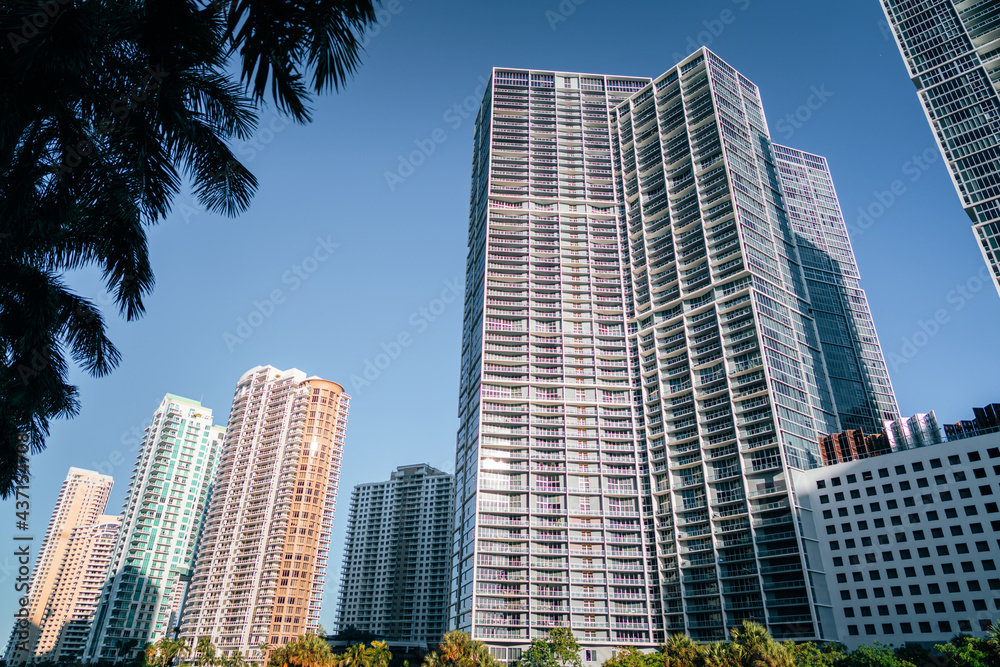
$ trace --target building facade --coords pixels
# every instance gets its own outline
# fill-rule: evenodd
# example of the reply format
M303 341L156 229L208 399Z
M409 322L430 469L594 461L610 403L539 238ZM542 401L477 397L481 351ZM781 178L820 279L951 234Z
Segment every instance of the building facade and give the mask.
M823 157L773 143L773 159L780 180L785 209L797 249L812 315L818 331L819 341L842 428L874 433L880 430L883 421L898 417L899 413L879 341L868 306L867 296L860 286L858 268L827 160Z
M993 0L980 0L958 3L947 0L880 0L932 129L965 210L973 222L973 230L995 285L1000 293L1000 58L1000 36L995 29L1000 9Z
M52 644L51 659L61 663L82 661L86 644L91 632L97 608L114 555L114 549L122 519L117 516L101 516L94 524L73 529L67 556L48 622L42 634L40 644ZM52 619L57 619L61 629L57 632L53 631L55 624Z
M895 415L895 403L861 289L819 260L826 247L843 247L844 226L824 161L790 150L776 159L756 86L704 48L655 80L495 68L476 126L456 473L456 517L450 624L490 644L500 659L515 660L520 648L552 627L570 625L593 660L604 661L614 645L657 646L672 632L686 632L699 641L723 639L727 628L745 619L761 621L779 638L831 638L836 630L828 600L814 590L796 522L788 470L820 464L819 436L842 431L837 393L845 395L845 414L867 425ZM811 279L831 288L831 313L873 335L859 342L821 335L812 311L798 242L816 244ZM833 344L853 355L861 383L833 387L824 353ZM801 209L790 213L785 203L781 170ZM849 246L835 258L858 276ZM864 306L833 305L847 293Z
M984 637L1000 606L1000 432L982 435L796 473L795 488L802 507L802 522L810 560L823 570L832 599L839 640L852 649L875 641L898 646L906 642L946 643L958 633Z
M651 641L654 619L660 620L645 559L653 534L642 529L640 509L645 473L635 444L636 422L632 401L608 109L648 83L650 79L542 71L494 69L475 129L456 467L456 492L449 625L488 643L499 659L514 660L520 647L555 626L571 624L583 643ZM620 610L612 628L608 611Z
M260 645L280 646L318 626L344 442L349 399L340 385L293 369L284 371L268 366L256 367L244 374L238 381L216 478L181 619L181 634L192 646L200 637L208 636L222 653L230 655L237 650L254 662L265 660Z
M90 580L80 581L79 568L86 569L101 559L100 549L95 550L92 563L84 538L105 522L101 520L113 485L112 477L87 470L71 467L62 486L28 584L29 603L26 609L27 617L16 622L5 656L7 663L18 664L60 659L64 640L78 629L78 620L88 622L86 607L91 615L97 599L88 600ZM66 651L74 644L68 641Z
M825 435L820 438L820 447L823 465L826 466L849 461L857 460L888 453L892 451L887 437L882 433L867 435L859 430L848 430L843 432Z
M168 621L180 606L184 579L189 576L197 540L203 521L205 504L214 479L224 428L213 425L212 411L193 400L167 393L162 400L145 432L127 493L113 560L85 653L85 660L127 660L141 652L147 642L154 642L174 631Z
M347 537L343 560L337 625L341 632L351 626L393 642L420 645L437 644L445 632L450 565L454 480L453 476L425 464L398 467L392 474L389 481L356 485L352 493Z

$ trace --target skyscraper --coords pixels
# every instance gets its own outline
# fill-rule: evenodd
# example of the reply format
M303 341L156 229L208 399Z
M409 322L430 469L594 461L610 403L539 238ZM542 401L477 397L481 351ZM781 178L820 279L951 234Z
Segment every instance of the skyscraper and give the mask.
M344 551L337 624L340 631L352 626L390 641L423 645L436 644L444 634L448 593L454 482L454 477L427 464L402 466L392 473L389 481L356 485L352 493L347 538Z
M959 3L946 0L927 0L918 4L906 0L880 0L939 147L949 168L962 204L974 224L973 229L997 289L1000 293L1000 58L1000 37L995 29L1000 9L993 0L981 0Z
M114 557L85 653L85 660L129 660L147 644L170 634L169 619L181 603L182 580L189 575L197 539L203 521L205 504L215 474L224 428L212 425L213 413L196 401L167 393L154 413L141 445L125 501Z
M261 365L246 372L237 383L217 476L208 507L203 531L181 621L183 635L192 645L199 637L208 636L225 655L238 650L253 661L264 660L257 648L265 643L274 648L318 627L350 398L340 385L293 369L285 371Z
M78 562L85 568L89 566L89 558L79 552L84 548L85 537L106 519L103 515L113 484L112 477L95 472L71 467L62 486L30 578L28 592L27 625L16 623L5 658L8 663L15 664L61 659L61 641L75 629L76 602L87 595L84 584L77 579ZM89 601L91 613L97 598Z
M75 528L71 535L69 547L55 598L39 644L54 646L47 658L60 663L79 662L82 658L113 556L121 519L117 516L100 516L95 524Z
M588 605L592 610L572 615L573 626L585 641L652 642L650 631L658 600L646 595L654 583L644 563L653 550L652 532L641 525L640 507L648 482L637 451L624 312L622 274L608 109L648 83L648 78L494 69L475 129L456 470L456 512L449 624L489 643L499 659L516 659L507 649L522 647L541 631L571 622L571 614ZM612 631L608 623L609 592L619 613Z
M898 409L866 297L859 284L859 273L827 161L822 157L773 143L773 158L780 181L785 207L801 264L812 315L816 322L820 343L842 427L876 434L884 421L898 417Z
M814 591L787 478L788 469L819 465L819 435L842 431L838 393L845 397L845 414L872 426L896 410L877 340L819 335L805 279L833 288L839 318L867 334L870 321L849 247L835 256L850 280L802 269L799 250L812 242L816 253L845 246L843 225L824 163L787 151L784 177L802 211L788 211L757 87L705 48L652 82L648 79L496 69L477 119L456 466L456 518L450 624L490 644L498 658L512 660L529 641L557 625L572 626L591 660L604 661L615 644L658 645L672 632L686 632L698 640L723 639L726 628L745 620L761 621L779 638L831 638L836 631L825 590ZM854 356L861 383L834 387L827 372L826 349L834 344Z

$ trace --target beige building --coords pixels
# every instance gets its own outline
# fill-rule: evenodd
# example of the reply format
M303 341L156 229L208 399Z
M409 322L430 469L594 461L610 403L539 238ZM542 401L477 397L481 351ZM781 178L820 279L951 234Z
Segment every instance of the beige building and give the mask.
M36 561L29 585L26 617L16 621L6 655L7 663L22 663L63 659L62 650L75 650L77 629L83 624L89 627L109 563L106 526L117 521L117 517L103 516L113 484L112 477L88 470L70 468L59 495Z
M344 441L349 398L340 385L293 369L285 371L269 366L251 368L238 382L196 560L181 619L182 635L190 645L205 635L226 655L238 650L252 661L264 660L257 648L262 644L281 646L318 626Z

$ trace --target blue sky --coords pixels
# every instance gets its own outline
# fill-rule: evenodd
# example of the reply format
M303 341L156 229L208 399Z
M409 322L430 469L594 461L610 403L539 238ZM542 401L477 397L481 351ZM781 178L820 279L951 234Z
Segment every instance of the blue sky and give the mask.
M313 124L299 127L266 110L255 139L236 148L261 185L247 214L232 220L196 210L188 193L179 198L172 215L149 232L157 284L144 319L129 324L111 315L110 332L124 358L112 376L96 380L76 372L83 406L79 418L54 424L47 451L32 460L31 527L37 549L68 466L101 469L117 478L109 511L120 509L135 453L122 440L142 431L165 392L201 399L224 424L237 378L257 364L294 367L344 384L353 395L322 622L332 629L350 489L357 483L384 479L396 465L422 462L453 469L462 311L460 299L445 304L464 279L473 113L492 66L656 76L704 43L760 86L774 141L828 157L901 410L905 415L935 409L944 422L971 417L971 407L1000 400L994 377L1000 365L1000 298L984 278L984 263L877 1L817 2L706 0L699 3L515 0L502 3L399 0L368 43L366 60L342 94L317 99ZM0 612L10 619L16 608L14 557L0 554ZM403 333L411 340L367 385L353 380ZM73 277L79 291L99 296L97 273L83 272ZM399 161L422 146L435 148L410 174ZM0 523L0 541L12 545L15 504L8 500L9 519Z

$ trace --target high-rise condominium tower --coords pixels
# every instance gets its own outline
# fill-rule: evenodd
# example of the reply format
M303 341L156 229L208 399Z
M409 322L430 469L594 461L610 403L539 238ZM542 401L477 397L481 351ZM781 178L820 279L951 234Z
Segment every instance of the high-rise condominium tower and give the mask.
M358 484L352 492L347 539L344 554L338 609L338 625L340 632L351 626L392 641L425 645L439 641L445 631L453 512L454 477L426 464L399 467L386 482Z
M94 563L100 564L102 557L99 547L90 552L87 546L90 536L108 517L102 517L114 482L111 477L87 470L71 467L61 489L29 581L27 617L17 621L4 659L11 664L44 661L56 661L74 658L74 637L81 621L89 625L88 610L91 615L97 600L89 586L93 583L89 579L80 577L80 569L88 570ZM105 572L101 572L101 585L108 563L104 561Z
M779 177L788 219L800 259L812 314L818 329L819 339L842 427L871 434L879 431L883 422L898 417L898 410L865 293L860 287L858 269L826 158L773 143L773 159Z
M212 425L212 411L193 400L167 393L155 412L142 442L127 494L113 561L85 653L85 660L128 660L142 650L147 642L154 642L172 632L169 621L180 605L184 579L188 577L209 491L215 474L224 428Z
M259 645L281 646L318 626L347 420L349 398L340 385L293 369L285 371L269 366L251 368L237 384L216 481L209 503L198 554L181 619L183 636L192 644L205 635L226 655L238 650L253 661L263 660Z
M970 0L964 3L945 0L880 0L898 45L966 212L974 222L973 229L996 286L1000 292L1000 58L1000 35L996 30L1000 7L994 0Z
M882 392L849 403L867 407L857 418L875 424L895 408L881 356L861 355L862 344L821 337L813 320L802 266L756 86L704 48L651 83L648 79L495 69L476 127L456 477L456 520L450 624L488 642L501 659L557 625L570 625L593 659L604 660L615 644L658 645L672 632L687 632L698 640L723 639L727 628L747 618L765 623L777 637L830 637L835 631L824 591L813 592L786 471L819 464L818 435L841 431L836 391L827 377L824 348L834 341L878 370L859 387ZM842 243L843 223L840 217L809 231L818 248ZM796 205L812 206L822 193L825 207L799 217L805 220L832 218L833 194L817 186Z
M50 635L56 643L49 659L62 663L81 661L112 560L121 520L120 516L101 516L94 524L73 529L70 540L70 544L54 603L40 643L48 644ZM60 619L61 630L54 632L52 619Z
M570 611L593 605L592 611L573 613L573 626L582 640L612 642L648 636L657 602L646 595L653 583L644 564L652 555L652 527L644 531L639 510L648 484L635 444L636 418L632 406L608 109L648 83L648 78L495 69L477 120L475 138L456 464L456 512L449 624L491 644L500 659L515 659L506 648L523 646L541 631L570 622ZM622 610L611 631L608 618L609 603Z

